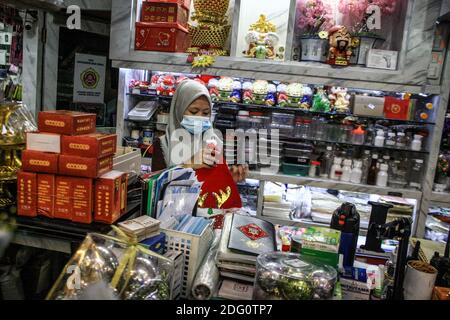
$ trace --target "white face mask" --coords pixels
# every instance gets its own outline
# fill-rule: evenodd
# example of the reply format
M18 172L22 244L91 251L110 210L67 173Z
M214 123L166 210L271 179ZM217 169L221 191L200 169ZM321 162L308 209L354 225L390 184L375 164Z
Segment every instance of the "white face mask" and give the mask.
M184 115L181 124L182 127L192 134L197 134L202 133L206 131L212 127L211 121L209 117L194 116Z

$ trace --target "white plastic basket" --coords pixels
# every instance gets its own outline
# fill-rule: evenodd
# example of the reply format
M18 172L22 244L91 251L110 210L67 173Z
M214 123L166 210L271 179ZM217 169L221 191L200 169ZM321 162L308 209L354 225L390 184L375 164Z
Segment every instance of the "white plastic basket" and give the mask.
M165 246L166 244L166 250L182 251L184 255L184 261L183 276L181 296L183 298L189 298L193 281L200 266L204 258L212 243L214 236L213 227L212 229L212 223L205 228L205 229L201 235L195 235L167 229L161 229L166 235Z

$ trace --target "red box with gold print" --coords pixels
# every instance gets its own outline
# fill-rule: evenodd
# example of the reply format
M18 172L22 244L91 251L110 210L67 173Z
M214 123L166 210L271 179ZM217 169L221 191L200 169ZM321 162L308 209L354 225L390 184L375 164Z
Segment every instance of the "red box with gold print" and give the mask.
M23 150L22 153L22 168L24 171L41 173L45 173L54 174L58 173L58 166L59 154L50 153L28 150Z
M94 186L93 179L85 178L75 178L71 177L70 179L72 190L71 197L72 195L72 220L73 222L89 224L93 222L93 194Z
M186 28L188 25L189 14L190 4L190 0L146 0L148 1L143 1L141 11L141 22L162 23L178 23Z
M80 156L90 158L101 158L112 155L116 154L117 134L110 134L92 133L94 134L89 134L77 136L62 136L61 149L61 154L66 155Z
M54 111L47 111L39 112L38 119L38 127L39 131L44 132L55 133L65 135L78 135L94 133L96 129L96 114L78 112L63 110L56 110Z
M69 220L72 220L73 203L72 198L72 182L71 177L61 176L56 176L55 195L55 207L54 218Z
M50 218L54 218L55 206L55 198L56 180L56 176L52 174L37 174L37 211L38 215L42 215Z
M59 160L59 174L64 175L79 177L92 178L96 178L112 170L113 164L113 156L104 157L100 159L92 158L87 158L69 155L60 155Z
M32 173L20 171L17 175L17 199L18 215L20 216L37 217L37 173Z
M387 96L385 99L384 112L385 118L390 119L403 120L407 120L409 119L410 109L410 100L408 99L399 99L392 97Z
M97 179L95 183L95 194L94 217L95 221L109 224L113 224L121 215L121 195L123 172L117 171L112 171Z
M135 38L135 50L172 52L185 52L189 46L189 42L188 29L177 23L155 23L137 22L135 27L136 31Z

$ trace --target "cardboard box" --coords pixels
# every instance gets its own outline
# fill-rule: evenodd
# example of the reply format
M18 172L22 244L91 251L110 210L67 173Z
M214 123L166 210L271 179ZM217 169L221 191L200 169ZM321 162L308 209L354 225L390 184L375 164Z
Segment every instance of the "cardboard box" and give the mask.
M37 211L38 215L42 215L50 218L54 218L55 206L55 194L56 180L56 176L52 174L37 174Z
M26 138L26 149L36 151L54 153L61 153L61 135L57 134L49 133L27 133Z
M76 136L62 136L62 142L61 152L63 155L67 155L80 156L88 158L102 158L108 156L114 155L116 153L117 135L115 134L107 134L95 133L91 134Z
M120 218L121 214L121 193L123 172L117 171L111 171L95 181L95 200L94 221L112 224Z
M177 23L155 23L137 22L135 27L136 31L135 38L135 50L172 52L182 52L184 53L189 46L189 42L188 29Z
M342 299L345 300L369 300L370 298L370 291L368 287L366 282L361 282L353 280L342 278L341 277L339 281L341 285L342 295Z
M354 99L354 109L353 114L356 115L364 116L383 117L384 113L385 97L375 97L359 95L355 95L353 101Z
M392 97L385 97L384 113L386 118L388 119L407 120L410 118L410 101L408 100L399 99Z
M71 177L60 176L56 176L55 199L55 209L54 218L64 219L68 220L72 220L72 215L73 205L71 197L72 195L72 189Z
M59 154L27 150L22 151L22 168L24 171L31 172L43 173L54 174L58 173Z
M141 22L145 22L174 23L178 23L183 26L187 28L188 24L189 14L189 6L186 6L183 1L175 0L148 0L142 2L141 13Z
M105 157L100 159L92 158L87 158L75 156L67 155L60 155L59 160L59 174L64 175L79 177L96 178L112 170L113 164L113 157L111 156Z
M178 251L169 250L163 255L172 261L174 268L173 276L172 276L170 289L171 288L169 299L172 300L176 300L180 299L181 295L183 279L184 260L184 256L182 252Z
M94 133L96 129L96 114L78 112L63 110L56 110L54 111L47 111L39 112L38 119L38 127L39 131L67 135L78 135Z
M32 173L20 171L17 175L17 182L18 216L26 216L33 217L37 216L37 173Z
M92 212L93 214L93 194L94 184L92 179L86 178L70 178L72 193L72 202L73 206L72 211L72 221L75 222L88 224L92 223L93 219Z

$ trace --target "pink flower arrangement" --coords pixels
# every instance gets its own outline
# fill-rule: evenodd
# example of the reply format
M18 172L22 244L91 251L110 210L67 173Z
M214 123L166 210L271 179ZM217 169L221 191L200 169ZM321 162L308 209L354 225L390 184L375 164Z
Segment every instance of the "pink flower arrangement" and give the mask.
M330 6L326 4L321 0L297 0L297 26L301 29L303 33L313 35L318 33L319 31L327 29L334 25L332 10Z
M365 24L368 17L366 10L370 5L375 5L379 6L382 14L385 15L390 15L394 14L397 8L397 0L339 0L338 8L340 12L347 16L354 24L353 31L358 32L368 32L367 28Z

